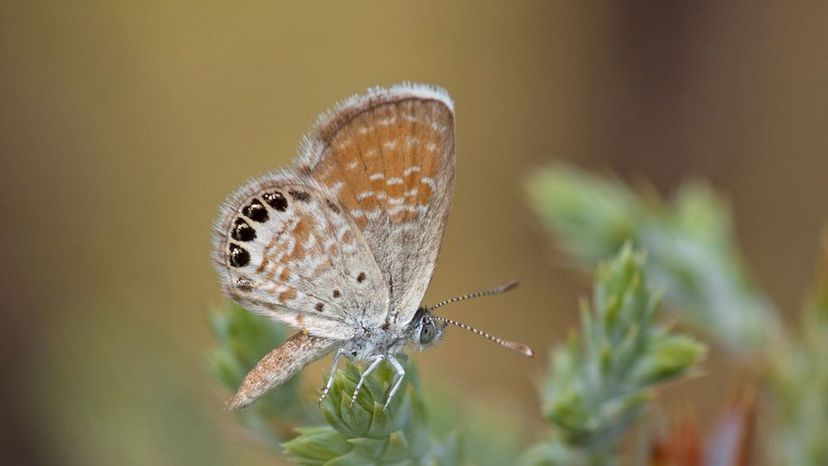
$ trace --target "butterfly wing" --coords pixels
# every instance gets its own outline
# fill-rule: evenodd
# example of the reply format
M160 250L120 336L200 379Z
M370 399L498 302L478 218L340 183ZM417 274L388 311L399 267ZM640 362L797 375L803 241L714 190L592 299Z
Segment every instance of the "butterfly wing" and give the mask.
M388 308L388 294L383 276L359 230L331 192L309 177L289 171L279 171L250 181L230 195L223 205L214 227L214 261L226 294L249 310L275 318L320 337L343 340L353 338L367 309Z
M389 319L393 323L405 324L412 318L424 295L436 263L452 196L455 163L453 102L443 90L421 85L406 84L384 89L372 89L365 95L348 99L320 118L312 132L306 136L302 149L303 156L297 161L298 170L312 177L331 191L345 208L365 238L383 275L390 297L390 315L369 316L374 324Z
M236 393L226 404L228 409L237 409L247 406L271 389L285 382L307 365L320 358L344 343L341 341L319 337L299 332L287 340L281 345L264 356L246 376Z

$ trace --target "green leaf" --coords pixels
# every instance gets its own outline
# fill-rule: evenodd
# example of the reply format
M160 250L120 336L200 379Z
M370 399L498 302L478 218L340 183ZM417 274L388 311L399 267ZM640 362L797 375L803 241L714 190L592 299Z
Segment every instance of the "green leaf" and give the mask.
M673 335L663 333L651 335L649 343L650 347L648 355L638 363L633 378L637 383L642 385L655 383L672 378L688 370L694 363L702 358L706 351L706 347L695 339L684 335Z
M303 428L297 429L299 436L290 441L283 444L286 452L291 456L303 458L307 461L304 464L309 464L317 461L322 464L345 454L353 447L332 428L328 426L317 426L319 427Z

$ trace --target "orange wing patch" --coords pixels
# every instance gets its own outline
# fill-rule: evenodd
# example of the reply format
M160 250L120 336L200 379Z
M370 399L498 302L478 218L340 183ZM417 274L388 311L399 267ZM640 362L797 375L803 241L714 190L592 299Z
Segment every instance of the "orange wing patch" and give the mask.
M413 222L427 208L434 193L435 179L441 160L451 142L452 114L443 104L435 101L412 98L382 104L354 115L334 133L322 131L319 136L328 136L326 151L311 172L313 176L332 189L362 230L367 222L385 218L392 223Z

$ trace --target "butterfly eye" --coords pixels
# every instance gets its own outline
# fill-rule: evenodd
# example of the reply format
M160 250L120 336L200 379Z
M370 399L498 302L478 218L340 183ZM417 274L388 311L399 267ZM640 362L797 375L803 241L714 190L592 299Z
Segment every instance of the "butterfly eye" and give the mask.
M423 322L419 337L420 344L428 344L432 342L435 336L435 328L433 324L429 319Z

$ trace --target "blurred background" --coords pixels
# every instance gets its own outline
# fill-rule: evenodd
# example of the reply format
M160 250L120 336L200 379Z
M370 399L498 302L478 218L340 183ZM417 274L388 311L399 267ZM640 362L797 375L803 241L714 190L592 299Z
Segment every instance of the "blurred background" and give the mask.
M317 115L340 99L369 87L411 80L437 84L449 90L457 107L457 185L441 260L427 297L431 301L520 277L522 288L506 296L459 305L447 312L459 319L535 347L541 357L529 361L465 333L453 330L437 349L416 355L426 390L484 402L530 430L540 427L536 384L546 369L546 348L563 340L577 320L577 299L589 291L591 277L570 268L541 229L525 202L524 181L533 168L558 160L632 181L646 180L666 195L688 176L706 178L730 200L742 249L757 280L792 320L813 271L820 227L828 217L828 4L736 1L727 5L657 2L585 6L576 2L90 2L39 2L2 0L0 8L0 219L2 335L0 342L0 462L12 465L181 465L274 464L273 454L247 439L221 405L227 394L205 369L205 356L216 345L207 325L209 311L224 302L210 262L209 226L223 197L248 177L291 162L299 139ZM741 376L714 352L706 365L709 375L666 388L663 400L697 408L704 425L721 406L726 389ZM326 360L309 367L308 398L328 364Z

